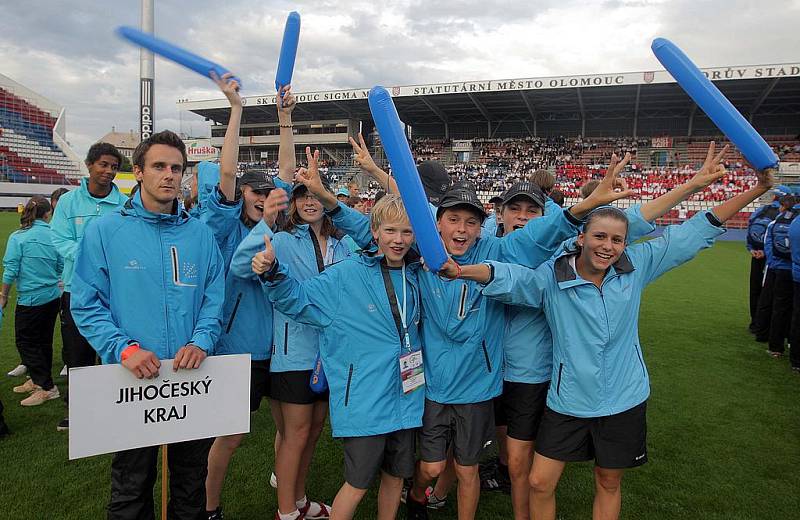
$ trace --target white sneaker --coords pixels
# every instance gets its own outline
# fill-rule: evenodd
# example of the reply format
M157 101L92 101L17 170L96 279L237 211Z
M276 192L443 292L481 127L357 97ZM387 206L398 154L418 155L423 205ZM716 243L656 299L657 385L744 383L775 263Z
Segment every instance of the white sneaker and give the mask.
M68 368L65 364L62 369L59 374L59 375L63 377L68 375Z
M13 377L17 377L25 375L27 373L27 369L26 365L22 364L20 364L15 368L7 373L8 376Z
M270 483L271 487L277 489L277 477L274 472L272 472L270 478Z

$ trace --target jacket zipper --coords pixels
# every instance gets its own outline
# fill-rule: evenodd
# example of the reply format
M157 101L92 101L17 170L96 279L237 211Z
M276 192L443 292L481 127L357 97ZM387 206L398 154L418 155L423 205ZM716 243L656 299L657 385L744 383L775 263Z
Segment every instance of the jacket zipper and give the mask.
M242 297L242 293L239 293L236 300L233 310L226 328L226 335L230 332L233 323Z
M643 373L643 376L646 377L646 373L645 366L643 360L642 355L638 346L639 345L634 345L635 351L636 349L637 356L640 362Z
M459 321L465 319L466 315L466 305L467 291L468 289L466 284L463 284L461 288L461 292L459 300L458 317Z
M346 392L344 406L347 407L349 403L349 399L352 379L353 371L353 364L350 364L349 367L348 377L346 387Z
M169 312L167 303L168 299L168 291L164 291L164 304L165 320L166 344L170 344L169 321ZM162 280L165 286L169 288L169 286L164 279L164 267L163 254L164 246L162 237L161 224L160 220L157 225L158 232L159 236L160 248L160 255L162 267Z
M492 369L488 352L485 341L482 341L482 348L485 360L486 365L489 373L491 373Z
M284 322L284 354L288 356L288 322Z
M563 367L564 367L563 363L560 363L559 368L558 378L557 387L557 395L560 395L560 384L561 386Z

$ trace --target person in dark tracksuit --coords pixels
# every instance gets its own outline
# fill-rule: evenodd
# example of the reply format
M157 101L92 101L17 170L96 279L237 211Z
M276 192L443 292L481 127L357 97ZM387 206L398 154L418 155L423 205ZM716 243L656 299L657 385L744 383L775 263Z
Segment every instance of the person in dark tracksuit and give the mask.
M772 202L763 206L752 213L748 221L746 247L751 255L751 263L749 285L749 298L750 320L749 329L752 333L756 331L756 321L758 302L764 280L764 272L766 268L766 259L764 251L764 239L767 227L780 212L780 197L789 194L788 188L784 186L778 186L772 190L775 196Z
M795 373L800 374L800 219L795 218L792 222L789 229L789 238L791 246L792 266L793 299L791 325L789 337L790 347L790 362L791 368Z
M31 378L12 390L16 393L30 394L19 403L25 406L36 406L60 396L58 387L54 385L52 377L53 340L54 327L60 305L60 291L58 283L63 267L63 263L52 243L52 233L48 223L51 216L51 206L48 200L38 194L29 199L20 218L21 228L10 235L3 261L3 284L0 293L0 306L6 308L10 287L17 282L17 303L14 316L16 343L23 363L28 369Z
M785 352L785 341L789 336L791 323L793 296L792 265L791 248L789 230L791 224L800 212L800 208L795 207L795 197L791 195L786 195L781 198L781 212L768 227L765 239L765 251L770 251L768 267L773 276L772 285L772 298L768 342L770 356L779 357Z
M77 252L72 287L71 311L80 332L86 338L105 364L120 363L138 378L156 378L161 370L197 369L208 355L212 355L220 334L224 289L224 267L222 257L212 232L205 224L189 216L177 199L181 178L186 166L186 148L179 136L169 131L162 131L139 143L133 155L134 174L141 189L118 212L106 215L90 224ZM109 520L154 519L153 486L156 481L158 445L117 452L111 462L111 499L107 509ZM172 443L169 447L170 494L168 518L179 520L197 520L205 517L205 483L211 438ZM161 359L174 359L171 367L161 367Z
M61 324L62 348L67 366L71 368L95 365L97 354L77 329L70 311L71 285L77 248L84 235L86 227L91 221L103 215L119 210L129 198L116 187L113 181L122 162L122 155L112 144L100 142L90 146L85 162L89 173L88 177L82 179L79 187L60 196L51 223L53 235L53 243L64 262L64 269L62 277L64 291L61 297L61 308L60 312ZM68 430L68 419L66 418L57 425L58 430Z
M791 295L787 296L787 289L791 289L791 255L788 242L788 227L794 215L791 211L796 199L791 195L786 195L780 198L779 212L775 219L767 226L764 239L764 254L766 268L763 286L759 298L756 316L755 329L756 340L760 342L769 342L776 347L774 352L781 353L782 349L777 346L788 334L787 304L791 306ZM775 308L776 296L780 308ZM778 328L773 331L772 324L777 324ZM776 222L780 219L781 222L776 229ZM776 230L780 235L776 241Z

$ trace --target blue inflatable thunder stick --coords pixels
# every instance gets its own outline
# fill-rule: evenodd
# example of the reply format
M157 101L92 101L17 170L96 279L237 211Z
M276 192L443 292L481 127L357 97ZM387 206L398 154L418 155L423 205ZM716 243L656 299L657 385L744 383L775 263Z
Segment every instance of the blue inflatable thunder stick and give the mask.
M380 86L375 86L369 91L368 100L371 113L390 164L413 229L418 246L428 268L436 273L446 261L448 257L440 238L407 140L395 106L388 91Z
M299 40L300 27L301 21L299 13L293 11L287 16L276 75L275 86L277 92L283 87L291 84Z
M776 167L779 159L770 147L742 115L719 90L676 45L664 38L656 38L652 43L651 48L657 58L683 89L729 139L733 142L752 165L759 170Z
M220 77L229 72L228 69L186 50L154 36L129 26L122 26L117 28L117 34L126 39L134 44L147 49L165 58L177 63L206 77L210 77L210 71L213 71ZM241 88L242 83L239 78L235 78Z

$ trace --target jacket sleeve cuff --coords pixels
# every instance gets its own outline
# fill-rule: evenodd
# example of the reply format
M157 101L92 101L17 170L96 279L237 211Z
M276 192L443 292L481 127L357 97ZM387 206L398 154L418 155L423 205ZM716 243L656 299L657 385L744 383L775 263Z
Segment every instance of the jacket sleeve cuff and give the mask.
M267 271L259 275L259 278L263 285L276 281L279 277L279 262L277 258L276 258L271 268Z
M563 212L567 220L572 224L577 227L581 226L584 222L583 220L579 219L572 214L570 210L572 208L567 208L569 209L564 209Z
M708 220L713 226L720 227L724 224L720 221L713 212L714 211L709 211L706 213L706 217Z

